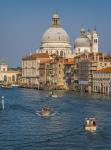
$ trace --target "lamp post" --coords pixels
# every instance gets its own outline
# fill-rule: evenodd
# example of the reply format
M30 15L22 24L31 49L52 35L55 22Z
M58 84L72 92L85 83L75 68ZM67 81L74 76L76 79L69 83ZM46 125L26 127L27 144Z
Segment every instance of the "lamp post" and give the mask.
M2 98L2 108L4 111L4 96L0 97Z
M109 96L111 96L111 80L110 78L109 87Z
M38 77L37 75L37 82L38 84L37 85L38 87L37 87L39 91L39 75Z

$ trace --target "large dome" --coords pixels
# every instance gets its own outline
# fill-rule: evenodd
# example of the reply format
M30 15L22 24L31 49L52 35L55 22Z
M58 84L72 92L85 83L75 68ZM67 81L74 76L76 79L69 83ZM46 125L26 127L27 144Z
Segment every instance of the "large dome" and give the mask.
M63 28L59 27L51 27L47 30L46 31L43 35L42 39L42 43L69 43L70 39L69 41L69 37L67 33Z
M52 25L47 29L43 35L40 47L41 52L48 52L48 54L57 54L58 56L69 57L67 56L71 55L71 51L70 47L71 49L70 41L69 37L66 31L61 27L60 23L60 19L58 14L54 14L52 18Z

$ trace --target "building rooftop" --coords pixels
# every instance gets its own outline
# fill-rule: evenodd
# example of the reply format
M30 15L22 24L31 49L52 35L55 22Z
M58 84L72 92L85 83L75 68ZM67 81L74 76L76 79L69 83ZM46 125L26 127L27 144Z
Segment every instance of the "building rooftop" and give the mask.
M102 69L95 71L98 73L111 73L111 67L106 67L108 68L102 68Z
M48 54L46 53L35 53L30 55L29 55L22 58L22 60L34 60L38 58L50 58Z
M69 59L65 59L64 64L68 65L72 65L76 63L75 62L74 58L67 58Z

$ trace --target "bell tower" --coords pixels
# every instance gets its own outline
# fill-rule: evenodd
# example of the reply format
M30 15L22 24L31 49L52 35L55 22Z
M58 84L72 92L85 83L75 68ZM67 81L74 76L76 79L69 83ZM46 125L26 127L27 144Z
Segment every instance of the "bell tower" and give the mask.
M92 52L98 52L98 37L99 37L96 31L96 27L92 32Z

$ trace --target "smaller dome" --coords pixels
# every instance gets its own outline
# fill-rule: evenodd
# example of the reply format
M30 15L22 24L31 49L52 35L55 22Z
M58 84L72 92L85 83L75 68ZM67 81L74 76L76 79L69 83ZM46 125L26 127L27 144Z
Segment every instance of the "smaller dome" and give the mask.
M52 18L59 19L60 18L58 14L56 12L52 17Z
M0 65L7 65L6 61L3 59L0 60Z
M90 47L90 40L87 38L81 37L76 39L74 44L76 48L77 47Z
M83 28L81 28L80 31L80 37L86 37L86 33L87 34L85 29Z
M84 28L82 28L81 27L80 32L86 32Z

